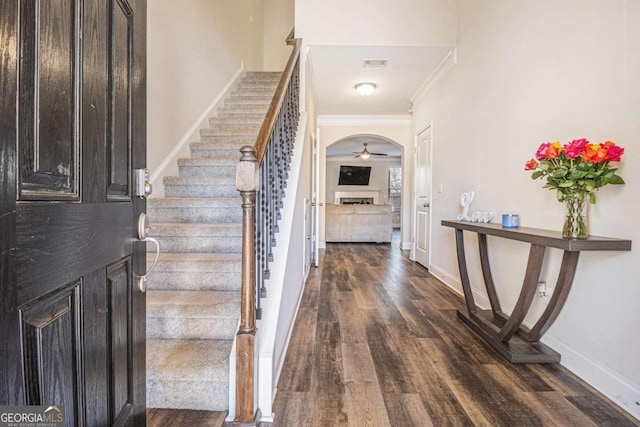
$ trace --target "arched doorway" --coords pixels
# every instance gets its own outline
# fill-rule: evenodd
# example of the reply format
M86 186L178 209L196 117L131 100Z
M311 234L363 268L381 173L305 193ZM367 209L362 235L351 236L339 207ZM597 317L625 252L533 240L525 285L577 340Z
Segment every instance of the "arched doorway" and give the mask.
M404 226L402 211L403 200L406 196L404 192L404 186L409 182L403 183L403 163L404 147L392 139L379 135L362 133L343 137L327 145L324 160L324 192L323 197L327 204L359 203L364 204L391 205L392 227L401 231ZM321 237L324 241L324 232ZM400 240L395 243L400 244Z

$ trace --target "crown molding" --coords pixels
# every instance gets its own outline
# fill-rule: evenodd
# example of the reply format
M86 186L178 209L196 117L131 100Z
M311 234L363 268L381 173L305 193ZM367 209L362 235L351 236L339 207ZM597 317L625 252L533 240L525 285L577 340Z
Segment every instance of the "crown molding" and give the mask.
M449 72L457 63L457 48L452 48L450 52L445 57L434 71L428 76L427 76L411 99L412 106L415 106L418 102L422 101L428 91L438 80Z

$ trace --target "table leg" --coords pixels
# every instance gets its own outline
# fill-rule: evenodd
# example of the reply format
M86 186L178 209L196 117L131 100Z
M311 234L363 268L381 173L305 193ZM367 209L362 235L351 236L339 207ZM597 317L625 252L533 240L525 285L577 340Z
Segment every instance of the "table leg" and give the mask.
M554 292L545 310L533 328L527 332L520 334L527 340L533 342L537 342L544 334L553 323L559 314L568 296L575 274L580 252L573 252L565 251L563 255L563 259Z
M497 337L501 342L505 343L509 341L513 335L517 332L528 312L537 288L537 284L539 279L545 252L545 247L543 246L532 244L531 247L523 285L518 300L514 309L510 316L504 325L500 330Z
M495 318L503 318L504 316L502 312L500 304L493 280L489 261L487 245L487 236L484 234L478 234L479 251L482 270L485 285L493 314Z
M466 261L464 243L463 230L459 229L456 229L456 242L458 263L463 290L466 303L469 314L475 313L477 310L473 296L472 289L470 284Z

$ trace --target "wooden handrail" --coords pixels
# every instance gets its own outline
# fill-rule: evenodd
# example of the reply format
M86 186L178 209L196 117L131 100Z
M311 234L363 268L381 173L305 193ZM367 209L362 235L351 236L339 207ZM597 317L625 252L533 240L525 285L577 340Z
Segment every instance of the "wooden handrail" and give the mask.
M256 312L256 271L256 241L276 245L272 233L269 240L262 234L256 232L256 221L260 222L265 214L261 209L256 217L256 200L262 201L265 191L271 192L272 188L265 188L267 181L261 182L263 191L256 187L259 170L269 171L272 166L277 163L281 173L288 164L284 159L289 158L292 151L292 133L285 139L285 143L290 143L287 150L282 149L283 145L275 145L276 140L280 140L279 136L272 136L279 131L276 127L281 113L295 112L295 121L290 121L285 128L289 132L297 126L297 96L291 96L291 85L297 90L299 81L297 72L301 40L294 38L294 29L287 38L287 44L292 45L293 49L266 114L254 146L245 146L240 149L242 156L236 170L236 186L241 195L243 212L241 308L240 323L236 338L236 412L233 424L237 426L256 426L259 413L256 409L255 394L256 386L254 362L255 358ZM273 174L268 177L279 182L276 190L282 187L285 171L276 178ZM285 192L278 190L277 206ZM274 197L269 197L270 207L275 207ZM285 101L290 104L287 110L281 110ZM295 109L290 108L293 98ZM274 156L274 149L280 151Z
M292 29L286 40L288 45L292 45L293 49L290 56L277 87L273 98L267 111L265 119L261 127L254 146L256 150L256 157L259 166L262 163L267 147L269 139L281 108L286 92L298 58L301 46L301 39L294 38L294 29Z

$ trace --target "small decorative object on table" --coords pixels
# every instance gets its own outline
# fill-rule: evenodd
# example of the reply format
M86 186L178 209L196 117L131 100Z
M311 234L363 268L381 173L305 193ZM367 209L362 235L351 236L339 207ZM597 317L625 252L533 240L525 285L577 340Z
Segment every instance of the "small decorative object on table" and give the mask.
M457 216L458 220L466 221L470 221L472 219L468 215L470 206L475 196L475 191L468 191L461 194L460 200L460 204L463 208L463 212Z
M517 214L503 214L502 217L502 227L505 228L518 228L519 226L519 215Z
M525 170L533 170L532 179L546 178L546 185L542 188L548 188L557 191L557 197L560 202L565 202L566 211L562 237L572 239L586 239L588 235L587 218L586 213L587 199L594 204L596 200L595 191L608 184L624 184L624 180L616 173L618 169L610 167L610 162L619 162L624 152L623 148L610 141L599 144L591 144L585 139L578 139L562 146L558 141L551 143L547 142L541 144L536 153L536 159L532 159L526 162Z

